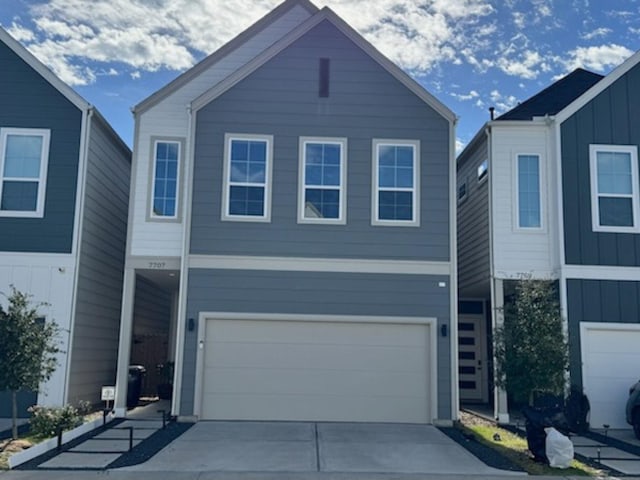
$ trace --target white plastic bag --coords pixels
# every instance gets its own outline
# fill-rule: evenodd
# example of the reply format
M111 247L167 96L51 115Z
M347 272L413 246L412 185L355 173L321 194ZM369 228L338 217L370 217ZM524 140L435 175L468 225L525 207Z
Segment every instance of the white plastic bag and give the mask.
M569 468L574 456L574 448L570 439L552 427L549 427L544 429L546 433L545 452L551 467L564 469Z

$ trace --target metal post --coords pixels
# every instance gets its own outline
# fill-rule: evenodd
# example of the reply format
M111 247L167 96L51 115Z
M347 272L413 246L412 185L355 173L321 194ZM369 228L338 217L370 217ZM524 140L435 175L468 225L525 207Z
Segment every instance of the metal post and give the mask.
M58 451L61 450L62 442L62 427L58 427L57 430L56 435L57 433L57 449Z
M134 427L132 426L130 426L126 428L130 429L129 430L129 451L131 451L133 447L133 435Z
M156 412L161 413L162 417L162 428L165 429L166 425L166 410L159 410Z

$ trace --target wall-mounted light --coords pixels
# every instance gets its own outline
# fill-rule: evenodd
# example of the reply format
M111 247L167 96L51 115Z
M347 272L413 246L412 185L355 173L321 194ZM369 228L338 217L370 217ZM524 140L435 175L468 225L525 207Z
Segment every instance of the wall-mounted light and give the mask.
M440 328L441 336L443 337L447 337L447 330L448 332L447 324L442 324Z
M195 328L195 322L194 318L189 318L188 321L187 327L189 332L192 332Z

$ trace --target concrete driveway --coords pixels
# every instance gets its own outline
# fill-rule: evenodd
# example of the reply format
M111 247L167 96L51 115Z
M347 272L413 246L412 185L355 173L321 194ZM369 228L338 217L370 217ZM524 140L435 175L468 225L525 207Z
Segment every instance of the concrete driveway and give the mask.
M432 474L514 475L514 473L490 468L433 426L422 425L288 422L243 422L201 421L145 463L120 469L118 471L247 472L337 472Z

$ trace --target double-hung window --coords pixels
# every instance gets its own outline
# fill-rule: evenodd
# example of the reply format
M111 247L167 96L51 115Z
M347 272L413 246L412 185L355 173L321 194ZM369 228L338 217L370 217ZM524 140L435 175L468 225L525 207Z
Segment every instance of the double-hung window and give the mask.
M225 140L224 182L222 205L222 220L251 221L270 221L270 198L273 136L257 135L237 135L227 134Z
M373 140L373 176L372 225L419 226L419 142L402 140Z
M332 139L308 138L302 137L300 141L300 181L298 222L303 223L325 223L342 224L346 223L346 164L345 155L347 143L346 139Z
M32 129L4 128L0 131L0 216L29 217L44 217L46 182L49 152L50 131L43 129Z
M540 156L535 154L520 154L516 156L517 168L517 199L518 227L522 229L539 229L542 227L541 222L541 198L540 167Z
M181 141L176 141L154 140L153 145L153 185L151 217L155 219L165 219L169 220L178 218L178 199L180 176Z
M590 162L592 221L594 231L613 232L640 232L640 199L638 171L638 155L636 146L596 145L590 145Z

